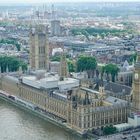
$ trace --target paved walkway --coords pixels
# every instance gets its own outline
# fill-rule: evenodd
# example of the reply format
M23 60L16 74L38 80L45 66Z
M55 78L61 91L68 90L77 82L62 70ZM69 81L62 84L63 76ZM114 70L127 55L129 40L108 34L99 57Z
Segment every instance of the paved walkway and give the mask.
M121 134L116 134L108 136L101 137L100 140L123 140L123 137L127 138L124 140L140 140L140 131L138 132L130 132L130 133L125 135Z

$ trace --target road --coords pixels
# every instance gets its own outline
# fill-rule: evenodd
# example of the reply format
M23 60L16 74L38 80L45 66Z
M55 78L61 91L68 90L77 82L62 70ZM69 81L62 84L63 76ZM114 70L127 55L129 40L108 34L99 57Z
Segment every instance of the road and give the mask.
M140 131L138 132L132 132L131 130L129 134L127 134L123 135L122 133L110 135L111 136L104 136L99 139L102 140L124 140L121 138L125 137L127 137L123 139L126 140L140 140Z

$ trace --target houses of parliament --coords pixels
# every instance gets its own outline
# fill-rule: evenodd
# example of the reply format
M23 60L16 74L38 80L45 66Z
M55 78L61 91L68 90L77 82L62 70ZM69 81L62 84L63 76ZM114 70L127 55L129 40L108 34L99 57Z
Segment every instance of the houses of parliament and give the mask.
M47 30L42 27L36 27L31 30L30 35L30 65L31 69L30 72L24 73L13 74L7 73L0 74L0 89L6 91L12 95L14 95L21 99L31 103L46 111L51 113L65 120L67 126L72 129L81 133L91 129L112 124L114 125L124 123L128 121L127 119L131 111L138 112L140 111L140 54L138 54L138 58L135 66L132 95L129 95L129 97L133 96L132 103L132 107L130 100L120 98L112 95L112 96L107 94L104 88L104 84L102 80L99 83L99 91L95 90L89 86L92 83L86 84L75 78L69 77L68 72L67 63L65 55L66 54L62 54L60 65L60 73L53 73L49 72L49 46L47 34Z

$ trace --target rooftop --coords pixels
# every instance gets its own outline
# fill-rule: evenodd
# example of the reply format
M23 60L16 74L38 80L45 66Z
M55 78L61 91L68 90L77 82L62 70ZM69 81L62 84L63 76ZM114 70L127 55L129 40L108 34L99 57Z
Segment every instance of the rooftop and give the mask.
M108 97L104 100L114 105L117 104L121 104L121 103L125 104L129 103L127 101L120 99L110 96Z
M59 87L59 89L63 90L66 89L64 90L68 89L72 89L71 88L79 86L79 80L72 78L64 78L64 80L62 81L60 81L60 77L56 74L52 75L48 75L47 74L43 75L31 75L22 77L22 82L27 85L37 88L54 88Z
M95 94L99 94L99 92L95 90L84 87L81 87L81 89L89 92Z
M113 92L113 94L121 94L130 95L132 88L128 86L122 85L117 83L111 82L105 82L104 87L105 85L105 90L108 91Z

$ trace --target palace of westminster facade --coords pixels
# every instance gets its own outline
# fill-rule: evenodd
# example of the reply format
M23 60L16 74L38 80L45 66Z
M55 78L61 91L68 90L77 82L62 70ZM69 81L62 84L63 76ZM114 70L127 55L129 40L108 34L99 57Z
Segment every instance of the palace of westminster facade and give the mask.
M99 91L95 91L94 89L89 88L89 86L82 84L74 84L70 81L74 81L74 79L69 80L67 72L67 65L66 60L64 55L62 55L61 63L60 68L60 75L56 78L53 74L51 77L47 77L51 79L48 83L49 87L44 86L43 89L41 86L47 81L44 81L48 78L43 75L43 77L35 78L38 76L34 75L35 79L31 76L26 74L19 74L15 76L8 74L1 74L0 79L0 89L5 91L20 98L33 104L44 110L53 114L65 120L68 127L73 129L82 133L87 130L111 124L119 124L127 122L127 118L132 110L133 111L140 112L140 88L139 90L140 84L140 56L139 54L138 59L135 65L134 79L133 86L133 96L132 107L130 107L131 103L125 100L116 97L110 96L105 93L104 87L102 81L99 87ZM30 35L32 51L34 48L38 49L31 52L30 56L31 68L35 69L39 69L39 66L44 68L48 70L47 68L49 60L48 59L48 48L48 43L47 38L44 32L38 34L38 31L33 30ZM42 45L38 45L39 40L40 36L44 36L45 40ZM24 77L32 77L28 79L29 82L24 81ZM37 85L40 83L40 87ZM64 90L62 89L67 86ZM43 56L44 53L45 59ZM52 86L50 83L52 82ZM56 85L53 83L57 83Z

